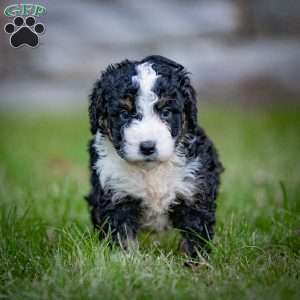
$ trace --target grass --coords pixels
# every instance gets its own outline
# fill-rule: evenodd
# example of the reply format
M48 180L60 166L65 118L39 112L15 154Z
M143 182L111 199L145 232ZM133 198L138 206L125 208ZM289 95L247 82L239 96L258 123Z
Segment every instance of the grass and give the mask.
M1 113L0 128L0 299L255 299L300 299L300 168L299 160L300 142L300 108L243 108L230 106L224 107L203 106L200 110L200 121L217 145L226 170L223 176L222 190L218 202L216 234L213 244L213 252L209 260L202 259L199 266L191 269L183 266L185 260L177 251L178 234L166 233L154 236L147 234L139 236L140 248L127 254L118 249L109 250L106 241L100 243L91 228L86 204L83 199L88 190L88 179L86 146L89 135L87 121L85 113L61 113L56 115L43 113L27 115L19 113Z

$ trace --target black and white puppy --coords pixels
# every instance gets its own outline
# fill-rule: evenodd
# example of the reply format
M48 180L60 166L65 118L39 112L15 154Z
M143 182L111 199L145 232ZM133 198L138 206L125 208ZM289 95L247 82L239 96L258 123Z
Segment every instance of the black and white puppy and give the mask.
M90 96L89 111L91 130L93 137L89 145L91 180L91 191L87 198L91 211L92 222L99 231L101 239L110 233L114 241L126 248L135 238L140 227L161 230L172 226L182 231L183 239L181 245L184 252L192 256L202 249L213 236L213 227L215 223L215 201L217 196L222 168L215 149L211 141L197 124L197 112L195 91L191 85L188 75L183 66L164 57L155 55L147 57L141 61L125 61L108 67L96 83Z

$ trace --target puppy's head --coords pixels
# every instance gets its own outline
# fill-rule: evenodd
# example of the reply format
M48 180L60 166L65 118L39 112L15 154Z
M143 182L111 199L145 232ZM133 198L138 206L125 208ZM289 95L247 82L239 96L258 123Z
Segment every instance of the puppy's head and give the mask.
M109 139L121 157L131 163L154 161L158 162L167 161L173 154L181 136L185 133L193 131L196 127L197 121L197 113L195 93L184 67L166 58L159 56L149 56L139 62L127 60L115 65L109 66L96 83L90 97L89 116L90 114L91 131L94 135L98 131Z

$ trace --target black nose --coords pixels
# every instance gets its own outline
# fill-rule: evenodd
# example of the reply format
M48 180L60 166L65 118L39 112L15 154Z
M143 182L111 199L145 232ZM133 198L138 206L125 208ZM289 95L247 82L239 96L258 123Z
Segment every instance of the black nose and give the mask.
M145 142L141 142L140 146L140 150L142 154L146 155L150 155L154 153L155 151L155 142L153 141L143 141Z

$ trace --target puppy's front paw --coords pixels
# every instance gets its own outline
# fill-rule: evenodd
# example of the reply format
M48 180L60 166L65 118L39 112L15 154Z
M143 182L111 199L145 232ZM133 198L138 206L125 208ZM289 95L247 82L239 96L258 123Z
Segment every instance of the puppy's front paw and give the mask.
M206 244L204 247L199 244L195 243L195 241L194 240L190 240L186 238L183 238L179 246L180 252L181 252L186 256L190 258L194 258L201 257L205 258L205 259L209 257L210 247Z
M123 250L134 250L138 249L139 245L137 239L127 235L124 236L124 235L117 234L117 239L118 243Z

